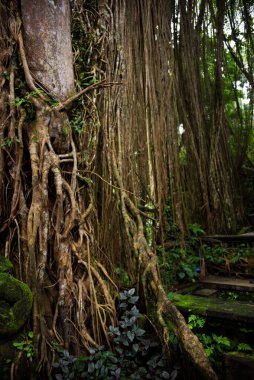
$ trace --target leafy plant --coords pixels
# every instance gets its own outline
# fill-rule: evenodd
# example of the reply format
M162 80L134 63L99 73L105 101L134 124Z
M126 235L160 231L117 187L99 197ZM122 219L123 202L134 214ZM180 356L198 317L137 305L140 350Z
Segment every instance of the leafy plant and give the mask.
M88 72L82 72L79 74L78 81L81 87L84 87L97 83L97 80L94 75L92 75Z
M192 224L190 224L187 226L189 234L189 239L196 242L196 239L203 235L204 235L204 231L200 225L196 223Z
M205 243L202 247L204 252L205 259L207 263L217 264L221 264L224 263L225 259L224 260L225 251L224 247L220 246L210 246L206 244Z
M246 343L240 343L236 341L232 340L226 336L217 335L216 333L208 334L200 331L204 328L206 322L205 318L193 314L188 317L188 324L189 328L194 330L200 341L203 344L205 351L211 362L217 365L220 363L220 359L223 353L231 350L244 351L252 352L253 350L251 346Z
M7 80L8 80L10 79L10 75L8 71L3 71L1 74L2 78L3 78Z
M31 331L29 331L26 337L24 334L19 335L21 336L19 337L24 340L16 342L13 343L13 345L17 350L22 351L24 352L27 358L31 361L34 353L33 348L33 332Z
M184 260L185 261L180 262L180 266L178 274L179 279L183 280L183 279L187 278L185 279L193 280L198 277L198 275L200 259L198 256L191 254L187 254Z
M167 239L169 242L169 248L163 256L161 252L161 247L158 247L158 258L160 271L164 286L168 288L172 286L172 283L176 283L184 280L195 281L198 277L198 273L200 269L200 260L201 260L199 252L201 244L200 241L200 236L204 234L204 230L196 223L188 225L188 234L185 241L185 247L182 247L180 240L180 233L178 225L172 222L171 222L168 228L167 235Z
M56 380L64 380L75 379L75 371L73 367L74 363L78 359L68 353L67 349L59 352L60 357L58 362L52 365L55 370L55 376Z
M31 101L29 100L33 97L39 97L40 95L47 96L44 91L38 88L34 91L28 93L24 96L16 96L15 99L15 105L18 109L21 105L27 105L31 106Z
M5 137L3 143L2 142L2 147L10 147L12 143L12 139L11 141L10 137Z
M205 324L206 320L206 319L197 315L191 314L188 318L188 325L190 329L192 329L203 328Z
M73 111L72 114L72 116L70 120L70 124L74 131L80 135L82 133L83 129L84 122L83 119L82 114L81 112Z
M115 353L108 351L104 350L104 347L100 347L97 349L89 349L89 356L84 356L77 359L75 363L73 368L75 373L81 378L88 379L96 379L100 380L109 379L114 379L116 380L120 378L121 368L118 367L118 360Z
M118 275L120 284L123 285L127 286L130 285L130 279L128 274L127 271L124 270L120 267L116 267L115 269L115 273Z
M237 292L233 291L220 291L218 295L218 298L220 298L228 300L237 300L239 298L239 294Z
M168 371L165 357L160 351L160 345L149 337L145 330L139 327L138 320L142 317L136 305L139 297L135 295L135 289L131 289L120 292L119 301L119 322L117 326L110 326L108 330L115 348L113 352L106 350L102 347L89 350L88 355L75 358L65 351L61 352L59 361L53 365L55 372L55 376L56 380L76 379L113 380L123 379L127 380L155 379L153 380L167 379L174 380L177 376L178 371L176 367L172 371Z
M237 350L240 351L244 351L253 352L253 350L251 346L246 343L239 343L237 346Z
M249 275L252 273L252 266L254 255L253 248L247 246L243 244L236 247L238 248L233 247L213 246L215 245L203 244L202 248L206 262L209 268L210 264L210 269L222 273L230 273L233 269L233 271L237 271L238 274Z
M190 329L194 330L200 341L203 345L206 353L209 358L212 362L216 362L219 356L226 351L231 350L233 343L228 337L216 335L215 333L209 334L204 333L199 331L204 328L206 322L205 318L193 314L188 317L188 325Z
M131 289L120 292L120 298L119 309L120 319L117 327L110 326L109 330L109 334L113 339L115 346L115 350L119 355L119 362L123 378L136 380L143 379L175 379L177 375L177 369L173 370L171 373L166 370L166 360L162 353L158 353L159 347L159 343L151 339L148 335L145 330L139 327L138 321L142 316L136 306L139 297L135 295L135 289ZM155 350L157 354L153 354Z
M202 344L204 345L206 354L212 361L216 361L218 358L218 356L231 349L232 347L232 343L228 337L220 336L219 336L215 334L210 335L202 334L197 334Z

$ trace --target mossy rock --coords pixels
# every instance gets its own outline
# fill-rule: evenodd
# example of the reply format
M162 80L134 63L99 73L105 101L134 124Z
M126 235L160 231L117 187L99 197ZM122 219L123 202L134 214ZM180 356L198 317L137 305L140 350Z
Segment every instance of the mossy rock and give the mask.
M249 304L237 301L219 299L211 297L197 297L199 296L176 294L170 294L171 301L178 307L180 311L187 313L192 313L200 315L222 319L229 320L239 321L249 323L254 323L254 304Z
M248 354L240 352L230 352L225 354L224 355L225 378L229 380L237 380L241 379L248 380L253 380L254 368L254 355L252 354Z
M13 265L9 259L5 258L5 257L0 255L0 273L9 272L13 269Z
M16 279L9 274L5 273L0 273L0 335L10 335L14 334L23 326L31 312L33 299L31 290L26 284Z

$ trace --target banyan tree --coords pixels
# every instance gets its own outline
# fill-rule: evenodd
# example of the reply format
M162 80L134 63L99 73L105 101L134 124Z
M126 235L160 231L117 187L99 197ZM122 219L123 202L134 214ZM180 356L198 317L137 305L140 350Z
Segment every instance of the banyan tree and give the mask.
M184 318L168 298L161 282L156 253L156 244L166 245L167 216L164 209L170 204L172 217L179 226L183 240L188 222L198 221L209 231L234 231L244 214L236 164L228 143L233 134L225 113L223 93L224 44L228 42L223 26L238 2L245 15L246 27L251 26L250 9L247 1L232 2L231 7L226 6L231 1L107 0L90 1L72 0L0 0L0 72L1 76L0 111L1 124L0 135L0 253L10 259L15 267L15 276L32 287L34 301L30 323L34 333L36 372L49 373L52 361L50 341L54 339L63 347L77 355L90 347L110 343L106 327L116 322L116 298L119 290L115 270L118 265L127 271L132 282L143 296L147 309L152 310L162 343L167 346L170 330L174 331L185 353L193 362L205 379L217 378L198 339L187 326ZM253 85L253 72L250 65L240 65ZM213 77L205 62L214 58L216 62ZM185 133L178 133L181 123Z

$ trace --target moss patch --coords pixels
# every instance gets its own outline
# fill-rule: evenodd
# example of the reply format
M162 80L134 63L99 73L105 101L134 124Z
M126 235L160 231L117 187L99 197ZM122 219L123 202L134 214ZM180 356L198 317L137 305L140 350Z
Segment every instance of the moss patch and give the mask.
M232 352L227 352L226 354L227 356L240 357L242 358L254 360L254 354L247 353L236 351Z
M0 273L0 335L10 335L14 334L23 326L31 311L33 298L32 293L29 287L24 283L16 279L12 276L6 273Z
M227 301L219 299L213 298L205 298L196 296L188 295L174 294L171 300L178 308L184 312L191 312L195 314L214 317L224 319L241 321L246 322L254 323L254 305L240 302L236 301Z
M0 273L5 272L9 272L13 269L13 265L10 260L9 260L3 256L0 255Z

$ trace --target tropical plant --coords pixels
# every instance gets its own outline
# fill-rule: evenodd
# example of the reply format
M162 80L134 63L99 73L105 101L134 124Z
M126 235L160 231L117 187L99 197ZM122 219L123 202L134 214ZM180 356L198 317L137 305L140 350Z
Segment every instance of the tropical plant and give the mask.
M21 338L17 341L13 342L13 346L18 350L24 352L26 356L29 361L32 361L33 356L34 352L33 345L33 332L31 331L29 331L27 335L26 335L22 333L19 338Z
M107 350L103 347L96 348L88 350L88 355L75 358L66 351L60 352L59 361L53 365L55 372L55 376L56 380L78 379L97 380L109 380L128 379L132 380L151 379L159 380L162 379L168 379L172 380L176 379L178 371L178 365L169 371L165 356L162 354L160 344L152 339L144 329L140 328L138 322L143 317L140 313L136 305L139 297L135 295L135 288L120 293L119 300L119 319L118 326L109 326L109 336L111 336L114 347L113 352Z
M194 281L198 278L201 265L201 259L200 254L201 246L200 237L204 234L204 230L196 223L188 225L188 233L185 239L185 244L183 247L180 238L180 228L174 223L170 223L168 227L168 232L167 237L170 243L171 241L173 245L166 249L165 255L162 254L161 247L158 247L158 254L159 266L164 285L168 288L180 281Z
M199 339L203 345L206 353L209 358L213 364L220 367L222 355L226 352L234 350L248 352L253 352L253 348L248 344L244 342L240 342L232 339L226 336L219 335L213 332L210 332L209 329L203 330L206 323L206 318L197 315L191 314L188 318L188 325L190 329L194 330Z

